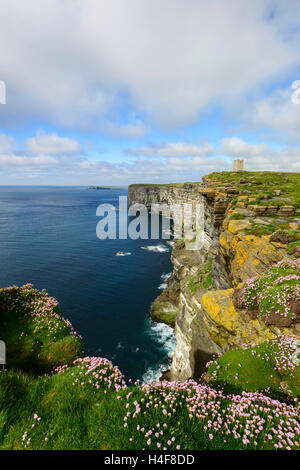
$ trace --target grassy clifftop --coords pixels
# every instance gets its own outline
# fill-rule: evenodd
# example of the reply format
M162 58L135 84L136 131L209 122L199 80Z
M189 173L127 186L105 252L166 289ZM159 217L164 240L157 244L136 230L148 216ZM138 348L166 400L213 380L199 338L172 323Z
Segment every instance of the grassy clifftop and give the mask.
M227 188L234 188L242 192L247 192L253 196L256 196L257 200L260 201L264 199L270 200L279 195L275 194L276 192L280 191L280 198L290 198L290 202L295 204L299 209L300 201L299 187L300 183L300 173L292 172L288 173L280 172L249 172L245 171L239 172L223 172L214 172L203 177L204 182L210 186L213 186ZM280 204L280 199L275 202L274 200L274 205Z

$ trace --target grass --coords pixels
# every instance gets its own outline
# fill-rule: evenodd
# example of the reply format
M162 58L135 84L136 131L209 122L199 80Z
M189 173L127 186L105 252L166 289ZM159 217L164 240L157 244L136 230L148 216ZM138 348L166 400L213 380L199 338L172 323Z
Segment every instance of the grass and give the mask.
M230 219L235 220L241 220L245 219L245 215L240 214L236 213L236 214L231 215Z
M249 197L257 199L252 204L261 205L274 205L278 206L287 205L293 205L298 210L300 206L300 173L268 172L249 172L245 171L241 172L232 172L225 171L212 173L206 176L205 180L211 183L215 183L220 186L233 186L241 191L250 192ZM276 195L275 190L280 190L280 198L288 198L290 201L272 200Z
M183 383L161 383L156 385L140 386L139 384L125 385L122 377L108 361L101 363L98 357L98 365L92 364L89 358L70 367L62 369L52 376L37 378L13 369L0 374L0 449L56 450L85 449L111 450L146 449L176 450L211 449L274 449L275 445L291 448L299 448L299 425L296 407L272 400L264 395L246 393L236 396L228 396L205 385L201 385L191 381ZM114 379L109 388L109 380L113 375ZM261 427L258 431L257 423L261 423ZM279 430L283 431L283 437L279 435ZM291 428L293 432L286 438ZM249 436L245 431L249 428Z
M162 300L162 296L164 296L164 293L160 297L156 298L152 305L151 310L151 317L154 321L158 322L162 322L167 324L173 327L175 326L177 312L177 308L174 304L167 300Z
M267 224L261 223L255 223L251 218L250 220L251 226L244 229L244 233L248 235L254 235L258 237L262 237L264 235L271 235L276 233L278 239L279 241L279 235L284 235L289 243L298 242L300 241L300 234L298 230L293 230L289 228L289 224L287 224L277 221L275 217L271 217L272 222ZM240 214L235 214L231 216L231 219L239 219L245 217L236 217Z
M300 394L299 378L300 374L299 343L292 337L284 337L273 340L266 341L255 347L244 349L239 349L228 351L221 357L211 363L207 371L211 377L210 384L215 387L220 387L227 392L236 393L261 391L269 394L274 398L283 399L284 393L280 383L285 382L289 389L291 397L299 398Z
M244 229L244 233L248 235L254 235L258 237L262 237L264 235L269 235L273 234L276 230L277 228L275 224L266 224L256 223L252 223L250 228L246 228Z
M82 343L69 321L63 318L57 301L44 292L37 291L30 283L21 287L12 287L0 290L0 338L5 342L8 362L15 367L36 373L46 372L61 364L72 363L74 359L83 353Z

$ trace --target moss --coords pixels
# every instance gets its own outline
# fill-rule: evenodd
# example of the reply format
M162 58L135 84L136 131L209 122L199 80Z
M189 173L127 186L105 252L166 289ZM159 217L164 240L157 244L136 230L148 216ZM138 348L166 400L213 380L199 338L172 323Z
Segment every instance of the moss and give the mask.
M159 322L165 323L171 326L175 326L177 311L177 307L172 302L168 301L161 301L158 297L154 302L151 309L151 317L154 321Z

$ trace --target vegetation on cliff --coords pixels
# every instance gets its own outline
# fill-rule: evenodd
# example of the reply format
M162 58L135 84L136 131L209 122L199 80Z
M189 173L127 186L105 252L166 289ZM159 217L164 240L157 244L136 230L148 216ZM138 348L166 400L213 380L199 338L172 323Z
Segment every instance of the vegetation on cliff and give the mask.
M173 252L174 271L165 294L158 299L161 305L168 300L168 293L175 276L179 290L177 297L178 317L176 333L180 343L171 368L170 376L197 377L199 366L197 361L201 354L212 350L214 345L223 351L223 355L210 369L209 377L210 383L232 392L269 390L273 397L280 397L287 400L299 396L299 367L276 369L279 355L288 357L299 349L300 333L299 260L299 204L300 174L267 172L221 172L204 176L204 186L198 186L198 197L194 188L190 193L190 203L204 196L206 209L210 221L207 228L211 235L213 225L218 233L218 240L217 264L214 252L212 264L206 261L211 253L210 248L205 248L202 258L197 257L198 251L187 251L185 242L176 242ZM216 288L220 271L218 263L226 268L233 288ZM243 374L237 374L237 364L242 364ZM260 377L256 376L255 370L260 371ZM199 341L199 336L203 336L203 342Z
M248 280L236 289L233 295L233 300L237 308L245 310L251 321L259 321L266 325L271 326L274 339L270 339L251 348L251 341L243 347L226 352L223 356L212 362L208 370L206 377L210 384L234 391L238 394L241 390L250 391L267 390L274 396L281 396L300 397L300 340L297 330L293 331L288 328L293 324L297 325L300 321L300 260L291 260L285 259L269 269L265 274Z
M198 289L210 289L213 287L212 272L212 263L213 263L212 259L210 259L199 269L197 273L191 275L185 278L185 282L187 282L189 288L192 294L195 294Z
M296 210L300 209L300 202L299 185L300 173L267 172L263 171L249 172L245 171L239 172L224 172L210 173L204 177L204 182L210 186L217 187L220 191L229 187L231 192L233 188L239 193L244 195L244 201L252 205L259 205L264 206L273 205L274 207L288 205L294 205ZM237 198L233 201L236 205Z
M14 286L8 288L0 289L0 338L5 342L10 366L35 373L41 373L46 372L60 365L72 363L83 351L82 343L69 321L63 318L57 301L44 291L38 292L30 283L20 287Z
M280 327L288 327L294 324L300 323L300 260L291 261L293 260L284 259L276 265L272 267L263 275L247 280L244 285L235 291L235 302L239 308L244 308L252 318L258 318L263 321L266 325L274 325Z

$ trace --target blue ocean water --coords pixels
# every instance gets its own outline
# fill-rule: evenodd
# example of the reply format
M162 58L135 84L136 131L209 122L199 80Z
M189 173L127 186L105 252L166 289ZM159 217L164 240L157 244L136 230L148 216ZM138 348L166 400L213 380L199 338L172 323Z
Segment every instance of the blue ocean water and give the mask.
M75 329L83 338L86 354L110 358L128 378L149 380L158 378L162 369L171 357L175 344L173 332L167 325L153 323L149 318L149 310L152 302L160 292L159 287L172 269L170 258L170 247L165 240L99 240L96 235L96 225L100 219L95 215L98 204L109 203L118 207L118 196L127 196L127 190L119 189L92 190L82 187L0 187L0 287L19 285L30 282L38 289L44 289L59 301L64 317L71 321ZM163 251L157 252L150 249L154 245L160 245ZM119 250L131 254L127 256L115 256Z

